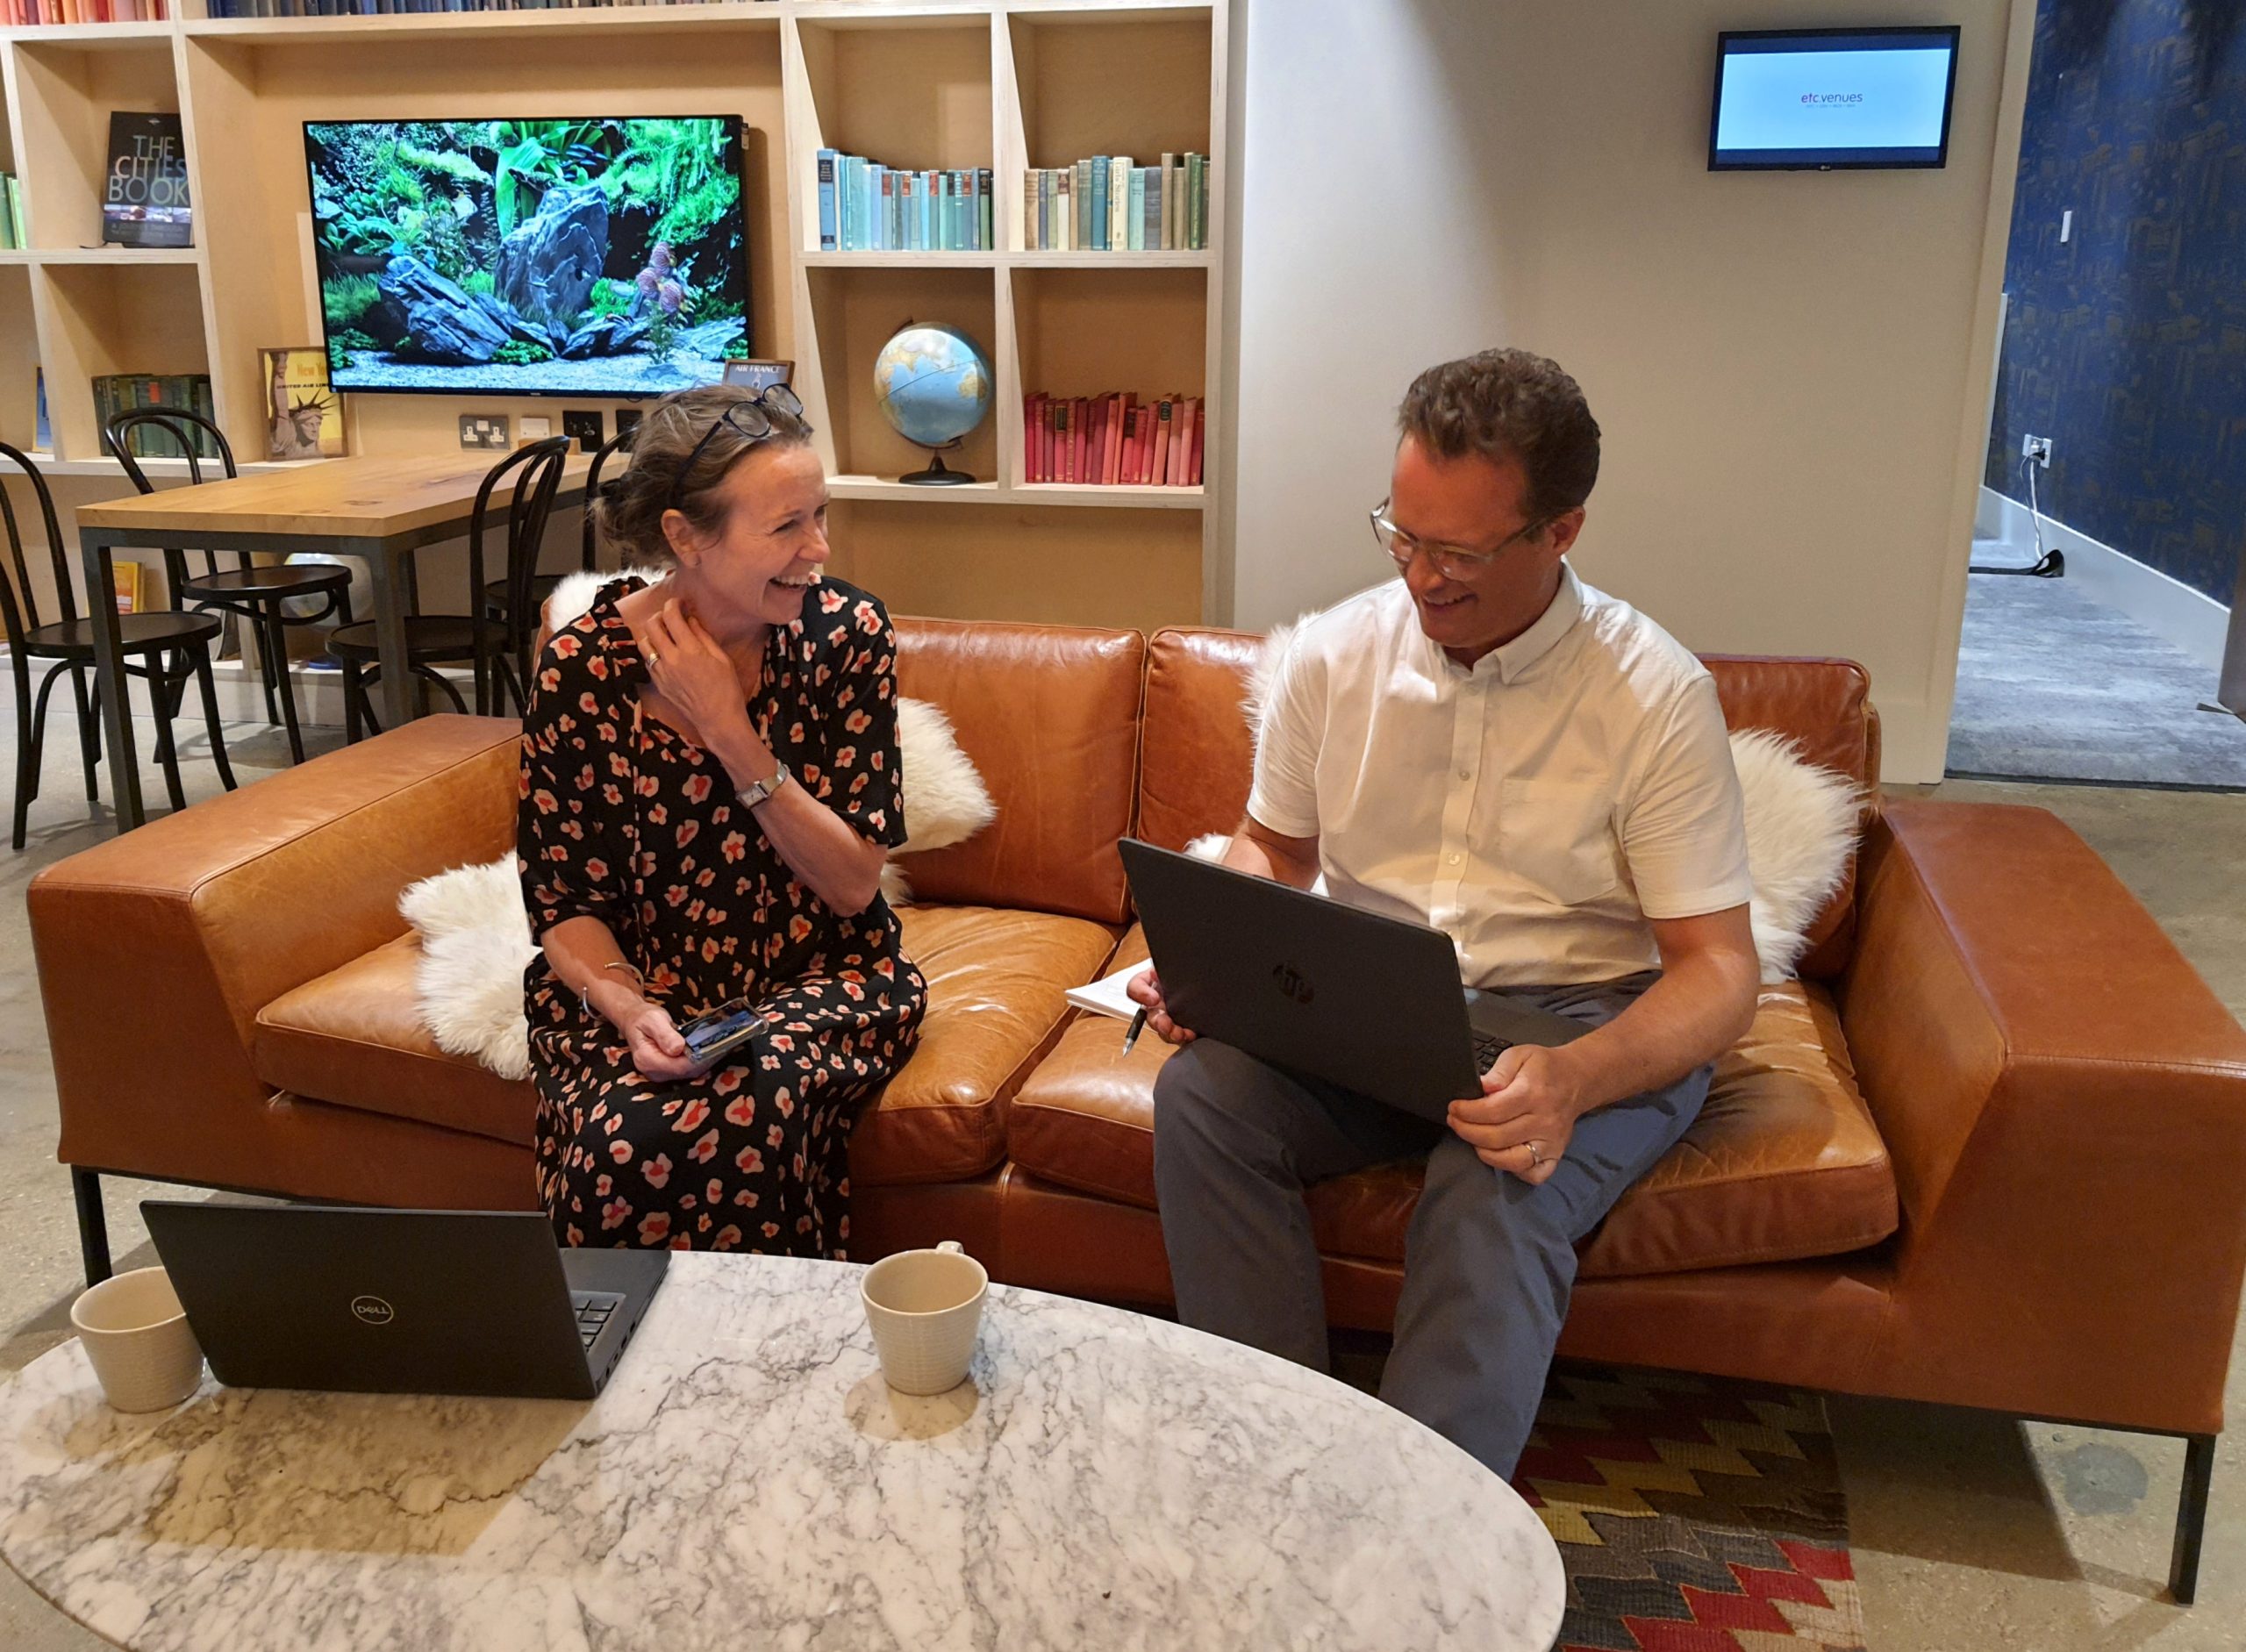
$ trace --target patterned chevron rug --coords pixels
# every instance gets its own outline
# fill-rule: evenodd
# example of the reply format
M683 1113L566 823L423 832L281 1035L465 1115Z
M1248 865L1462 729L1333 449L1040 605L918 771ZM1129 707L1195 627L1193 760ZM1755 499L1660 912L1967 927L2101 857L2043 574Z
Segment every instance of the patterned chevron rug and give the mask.
M1568 1605L1556 1652L1863 1652L1863 1626L1849 1551L1847 1513L1822 1398L1813 1393L1716 1378L1563 1365L1554 1371L1513 1484L1556 1539L1568 1574Z

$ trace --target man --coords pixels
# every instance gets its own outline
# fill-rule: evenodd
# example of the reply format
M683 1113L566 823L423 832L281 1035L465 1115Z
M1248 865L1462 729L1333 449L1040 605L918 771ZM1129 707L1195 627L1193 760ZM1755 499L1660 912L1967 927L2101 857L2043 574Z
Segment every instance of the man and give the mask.
M1155 1084L1155 1177L1182 1319L1323 1370L1327 1331L1304 1186L1384 1161L1426 1155L1426 1186L1408 1232L1405 1277L1382 1397L1509 1476L1527 1438L1575 1277L1574 1246L1690 1126L1706 1095L1713 1061L1748 1029L1758 989L1740 795L1713 678L1653 621L1581 583L1563 559L1581 531L1599 461L1599 430L1575 382L1549 360L1503 349L1428 369L1406 396L1388 500L1372 514L1375 536L1402 575L1304 623L1276 667L1259 735L1250 801L1225 863L1303 888L1323 874L1334 898L1440 927L1455 940L1463 980L1582 1019L1597 1030L1562 1048L1511 1048L1441 1126L1315 1080L1291 1076L1172 1023L1151 969L1130 983L1156 1033L1180 1046Z

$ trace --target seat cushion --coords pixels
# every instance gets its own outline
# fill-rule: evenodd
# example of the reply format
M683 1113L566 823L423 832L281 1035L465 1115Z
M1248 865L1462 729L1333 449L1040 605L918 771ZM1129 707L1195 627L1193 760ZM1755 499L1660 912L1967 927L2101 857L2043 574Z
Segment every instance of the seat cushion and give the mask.
M1820 985L1791 983L1764 989L1750 1033L1720 1062L1708 1101L1688 1134L1626 1196L1579 1250L1584 1276L1652 1274L1844 1253L1878 1242L1897 1227L1896 1189L1887 1155L1855 1083L1832 998ZM1127 1058L1119 1054L1121 1026L1111 1019L1085 1016L1072 1025L1011 1105L1008 1150L1020 1168L1065 1186L1153 1208L1152 1083L1171 1050L1148 1037ZM1417 1163L1380 1167L1315 1185L1308 1199L1320 1248L1328 1254L1400 1262L1422 1173ZM1135 928L1117 950L1112 968L1146 957L1144 937Z
M914 907L901 910L905 948L929 983L929 1001L918 1049L875 1106L862 1115L851 1140L851 1176L862 1186L966 1179L994 1168L1004 1156L1003 1107L1066 1018L1065 987L1095 977L1114 945L1115 931L1082 919L985 908ZM275 999L259 1015L252 1050L261 1079L301 1096L528 1145L533 1139L537 1102L531 1083L501 1079L469 1060L440 1051L418 1018L413 982L419 940L410 932Z

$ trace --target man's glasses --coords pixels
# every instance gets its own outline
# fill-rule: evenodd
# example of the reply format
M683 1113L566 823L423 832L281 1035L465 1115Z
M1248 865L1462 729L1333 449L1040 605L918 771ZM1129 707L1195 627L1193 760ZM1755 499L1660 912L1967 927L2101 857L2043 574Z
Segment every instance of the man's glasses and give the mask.
M785 384L769 385L755 397L730 404L713 420L673 477L665 509L681 509L687 480L710 444L721 430L729 428L752 444L770 437L777 427L767 410L789 417L800 418L805 410L798 396Z
M1478 549L1415 538L1394 524L1388 513L1391 502L1384 500L1369 513L1376 540L1400 572L1407 569L1414 555L1424 551L1438 571L1446 577L1464 582L1487 569L1511 546L1543 530L1549 519L1534 519L1494 546Z

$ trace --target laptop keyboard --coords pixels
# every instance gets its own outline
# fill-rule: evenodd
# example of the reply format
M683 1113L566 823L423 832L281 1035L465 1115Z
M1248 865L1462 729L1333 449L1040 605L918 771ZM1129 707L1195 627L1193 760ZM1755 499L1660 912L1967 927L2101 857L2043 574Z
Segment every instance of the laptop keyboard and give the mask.
M1496 1035L1477 1033L1474 1035L1474 1048L1477 1072L1486 1074L1504 1051L1513 1047L1513 1041Z
M583 1347L589 1351L613 1313L626 1300L620 1294L585 1292L571 1294Z

